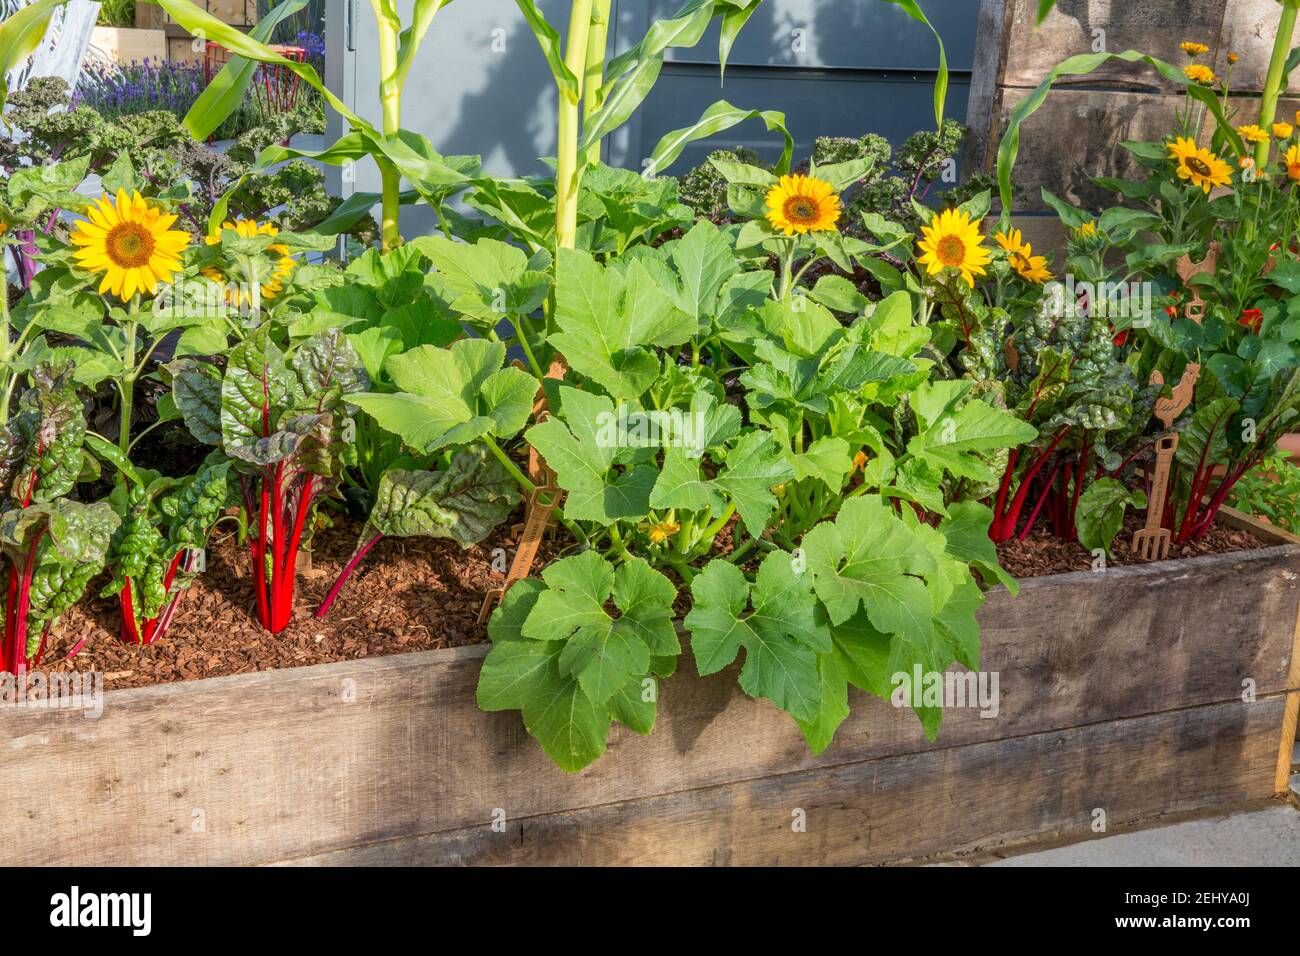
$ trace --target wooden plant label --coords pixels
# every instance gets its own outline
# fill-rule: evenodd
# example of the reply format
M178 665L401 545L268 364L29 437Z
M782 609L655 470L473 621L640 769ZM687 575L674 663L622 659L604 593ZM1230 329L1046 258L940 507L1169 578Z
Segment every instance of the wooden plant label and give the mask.
M1164 560L1168 558L1171 541L1171 531L1162 527L1163 516L1171 467L1178 444L1178 434L1172 433L1162 437L1157 444L1156 468L1147 510L1147 518L1144 528L1135 534L1132 543L1132 549L1142 561Z
M1181 256L1176 263L1177 272L1192 297L1184 308L1184 317L1201 325L1205 312L1205 304L1196 286L1190 284L1190 280L1195 276L1216 271L1219 247L1217 243L1211 242L1202 261L1194 264L1188 255Z
M1192 403L1200 371L1199 364L1189 363L1170 398L1159 397L1155 404L1155 415L1161 422L1166 432L1156 444L1156 464L1144 528L1134 535L1132 549L1142 561L1167 560L1171 543L1171 531L1162 527L1170 474L1179 439L1176 432L1171 431L1173 424ZM1150 381L1152 385L1164 386L1164 376L1158 371L1153 371Z
M552 516L564 493L555 485L555 475L535 449L530 446L528 470L530 479L537 484L527 501L520 542L504 583L501 587L488 590L477 618L480 625L485 623L495 606L514 583L529 576ZM552 359L546 374L547 379L562 380L568 369L567 362L558 351ZM539 424L549 416L548 404L544 389L539 388L534 404L533 417Z

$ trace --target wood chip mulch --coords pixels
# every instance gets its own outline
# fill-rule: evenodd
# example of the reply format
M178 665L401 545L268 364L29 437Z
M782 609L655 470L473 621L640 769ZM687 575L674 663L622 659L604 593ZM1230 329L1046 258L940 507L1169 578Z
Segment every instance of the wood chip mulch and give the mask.
M93 598L70 611L53 631L41 670L103 671L107 689L125 688L481 643L488 637L476 620L485 591L500 584L504 576L493 568L493 549L504 548L509 560L517 542L511 522L482 544L465 551L449 540L387 539L376 546L357 570L324 621L312 615L356 545L360 524L335 514L332 526L317 533L310 570L299 574L296 615L288 628L276 637L263 631L254 617L248 553L232 534L218 535L208 552L208 569L183 596L170 629L158 643L141 648L118 641L119 616L116 598ZM1077 544L1061 542L1036 529L1027 539L998 546L1000 560L1012 575L1023 578L1091 569L1092 555ZM1254 549L1266 546L1251 534L1216 526L1204 540L1172 549L1171 559ZM1112 566L1136 563L1127 543L1141 524L1141 515L1132 515L1116 544ZM537 567L551 559L559 545L549 539L543 546ZM65 655L81 641L84 648L72 659ZM104 584L101 577L92 584L93 594Z
M999 560L1005 569L1016 578L1030 578L1070 572L1092 570L1094 555L1077 543L1065 542L1053 537L1044 528L1035 528L1024 541L1016 540L998 545ZM1169 559L1172 560L1258 549L1267 546L1251 533L1215 524L1204 538L1184 544L1171 544ZM1143 513L1130 512L1126 517L1125 525L1112 546L1114 554L1106 559L1108 567L1141 564L1130 545L1134 533L1142 528L1146 517Z
M360 524L335 515L334 526L317 532L310 570L299 572L295 616L287 629L275 637L262 630L255 619L248 550L232 534L218 535L207 553L207 569L183 595L170 628L159 642L142 648L118 640L120 617L116 598L94 598L72 609L52 632L41 670L103 670L106 688L124 688L480 643L488 639L477 618L485 592L501 584L505 576L493 568L493 549L504 548L506 562L513 558L515 541L510 521L482 544L465 551L449 540L383 539L355 571L325 620L312 616L356 545ZM541 567L555 545L545 542L537 566ZM65 657L82 640L84 647L71 661ZM93 581L90 593L97 594L105 579Z

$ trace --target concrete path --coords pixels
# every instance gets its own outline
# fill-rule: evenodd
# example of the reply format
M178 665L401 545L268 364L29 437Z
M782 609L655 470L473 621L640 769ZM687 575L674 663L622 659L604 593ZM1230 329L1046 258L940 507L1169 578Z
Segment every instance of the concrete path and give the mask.
M1271 866L1300 867L1300 810L1287 804L1268 809L1182 823L1095 839L1063 847L1029 852L982 864L989 866Z
M1261 810L1236 813L1221 817L1190 821L1110 836L1104 836L1067 846L1034 851L1032 847L1002 859L978 861L977 865L1008 867L1049 866L1273 866L1300 867L1300 809L1292 805L1281 804ZM1291 790L1300 797L1300 771L1291 776ZM1300 745L1297 745L1293 766L1300 766Z

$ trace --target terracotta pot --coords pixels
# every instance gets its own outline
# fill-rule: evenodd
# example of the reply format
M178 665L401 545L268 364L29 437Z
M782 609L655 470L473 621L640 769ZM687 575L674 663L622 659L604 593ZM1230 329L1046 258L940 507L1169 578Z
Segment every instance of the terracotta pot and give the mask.
M1292 433L1283 436L1278 443L1279 450L1289 455L1293 462L1300 465L1300 433Z

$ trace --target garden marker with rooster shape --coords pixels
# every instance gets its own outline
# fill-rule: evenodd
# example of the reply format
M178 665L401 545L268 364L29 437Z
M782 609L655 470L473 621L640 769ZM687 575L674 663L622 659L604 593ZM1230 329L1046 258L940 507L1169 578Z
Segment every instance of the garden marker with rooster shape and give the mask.
M1179 383L1173 390L1171 398L1158 398L1155 407L1155 414L1166 430L1156 445L1156 466L1152 484L1145 527L1134 535L1132 549L1143 561L1167 560L1172 536L1170 531L1162 526L1171 468L1179 441L1178 434L1172 430L1173 423L1191 404L1201 367L1194 363L1187 366ZM1151 385L1164 386L1164 377L1159 371L1153 371L1150 380Z

